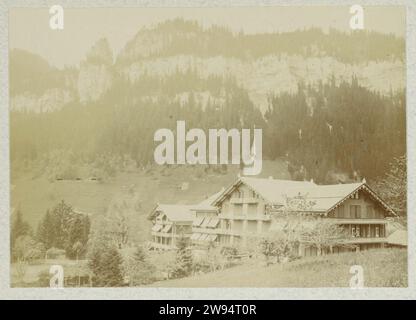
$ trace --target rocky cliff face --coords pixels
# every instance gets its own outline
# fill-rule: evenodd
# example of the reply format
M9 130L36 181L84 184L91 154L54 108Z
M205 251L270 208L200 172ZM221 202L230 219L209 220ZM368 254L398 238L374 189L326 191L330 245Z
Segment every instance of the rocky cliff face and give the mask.
M405 88L405 64L399 60L390 60L386 61L362 63L350 65L339 61L333 57L316 57L306 58L296 55L281 57L273 55L263 57L253 60L245 60L234 58L228 58L220 56L204 58L184 55L138 61L124 67L121 72L129 81L134 82L144 75L162 77L167 76L179 71L195 70L202 79L213 75L223 77L231 76L235 77L239 85L247 90L254 104L264 111L268 106L267 98L270 93L295 92L300 81L312 85L316 85L321 81L325 82L333 77L337 83L343 81L350 81L355 76L358 80L359 84L367 88L387 94L391 91L399 90Z
M112 73L113 55L108 42L107 39L104 38L99 40L95 43L87 54L86 59L81 64L78 76L77 86L79 98L81 103L84 104L97 101L101 96L111 88L113 77Z
M20 94L15 96L11 98L11 109L16 111L33 112L39 113L46 112L50 112L61 109L65 105L70 102L74 101L74 95L70 90L63 88L52 88L45 91L45 92L39 95L28 92L29 93Z
M235 79L239 86L245 89L254 105L263 111L267 109L269 94L296 91L299 82L314 86L331 79L337 82L345 80L350 81L354 76L360 85L384 94L403 89L406 85L403 41L383 35L376 35L377 43L383 40L384 46L373 50L370 43L363 48L359 48L363 41L359 36L349 36L339 33L326 35L319 31L301 31L284 35L235 35L222 28L203 29L194 22L178 21L168 21L153 28L139 31L115 59L107 40L102 38L93 45L78 69L66 70L58 70L51 67L41 58L29 53L11 52L11 72L13 76L11 95L11 110L22 110L39 112L48 112L60 109L68 102L77 101L83 105L99 100L114 84L119 76L132 84L145 75L161 79L176 73L192 70L203 80L211 76ZM176 93L169 98L183 100L184 95L189 95L189 89ZM201 101L207 97L215 98L210 91L195 95L201 95ZM349 52L344 52L342 45L347 41L351 41L346 48L352 47ZM148 99L158 99L149 95Z
M85 105L86 104L97 101L101 96L111 88L113 76L109 68L102 64L94 64L86 63L81 66L78 77L77 86L79 98L80 102Z

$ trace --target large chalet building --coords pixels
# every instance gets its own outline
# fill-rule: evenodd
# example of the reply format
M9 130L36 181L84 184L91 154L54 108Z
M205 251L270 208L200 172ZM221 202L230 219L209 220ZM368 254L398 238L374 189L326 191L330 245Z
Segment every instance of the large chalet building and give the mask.
M387 242L386 231L387 218L395 216L394 212L365 182L333 185L319 185L311 181L297 181L243 177L239 177L232 185L194 206L170 206L173 211L178 210L176 214L188 217L186 235L195 247L200 248L208 245L213 242L223 245L243 244L250 236L263 234L275 229L279 222L277 218L280 212L287 212L289 199L303 198L307 200L308 206L297 209L296 213L303 217L305 222L311 219L330 219L344 228L349 236L346 241L350 246L335 247L330 250L335 253L347 250L363 250L384 247ZM301 243L297 250L299 256L318 255L317 248L311 245ZM154 223L152 236L157 236L160 228L158 223ZM169 248L174 248L174 240L164 240L169 242ZM156 246L160 246L160 238L153 238ZM177 230L172 239L178 236Z

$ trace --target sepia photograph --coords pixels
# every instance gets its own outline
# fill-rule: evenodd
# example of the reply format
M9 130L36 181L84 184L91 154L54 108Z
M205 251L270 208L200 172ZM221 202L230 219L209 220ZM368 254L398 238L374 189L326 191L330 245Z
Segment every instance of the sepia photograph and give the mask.
M8 31L10 166L10 287L15 288L388 288L408 288L406 77L406 7L358 5L298 6L114 8L26 7L8 9Z

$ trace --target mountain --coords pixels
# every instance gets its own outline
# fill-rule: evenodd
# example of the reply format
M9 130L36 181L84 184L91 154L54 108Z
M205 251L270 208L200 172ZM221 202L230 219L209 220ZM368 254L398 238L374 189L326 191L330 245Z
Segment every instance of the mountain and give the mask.
M117 65L123 75L133 82L145 74L162 77L178 71L194 70L202 78L213 76L233 76L238 84L247 90L252 101L262 111L267 110L269 93L295 92L300 81L311 84L327 80L333 76L337 82L348 81L355 76L360 84L370 89L386 93L403 89L405 86L404 43L403 39L375 33L357 32L350 35L333 30L326 34L318 29L314 29L284 33L250 35L234 34L224 28L214 27L205 30L196 23L182 20L175 20L162 23L155 28L142 30L128 43L117 58Z
M84 105L98 100L120 77L134 83L145 76L150 77L161 78L191 71L203 80L214 77L221 78L233 78L239 86L245 89L254 105L263 112L267 111L269 94L285 92L296 92L298 83L316 85L320 81L326 81L333 77L339 83L356 77L360 85L372 90L385 94L402 90L405 86L405 43L403 38L371 32L359 31L348 34L333 30L326 33L318 29L301 30L292 32L248 35L241 33L235 34L225 28L216 26L205 29L195 22L176 19L161 23L152 28L142 29L126 44L124 48L115 58L106 39L100 39L93 45L78 69L58 70L48 65L46 61L40 57L21 50L13 50L10 54L11 92L12 110L30 110L38 112L57 110L74 99ZM203 89L195 98L206 104L207 98L218 99L224 98ZM167 98L174 100L189 95L190 91L185 88L180 92L175 92ZM143 95L143 99L158 99L153 95Z
M405 84L404 39L372 32L353 32L349 34L331 30L327 34L317 28L292 32L248 35L217 27L203 28L193 21L173 20L139 31L125 46L118 55L114 55L106 39L100 39L93 45L78 68L55 69L39 56L19 50L10 52L11 94L11 158L15 168L21 166L37 166L47 171L49 177L77 177L76 166L87 166L92 174L110 175L124 168L126 162L134 162L136 168L144 168L153 162L154 141L153 134L159 128L175 129L177 120L185 120L188 128L263 128L263 158L287 161L293 179L313 179L318 182L353 179L363 175L368 179L375 179L384 173L393 158L405 154L406 144L405 117L406 113Z
M106 92L111 88L114 77L113 70L113 55L108 42L104 37L95 43L87 54L86 59L81 63L78 75L77 86L80 103L85 104L96 101Z
M48 112L61 109L63 106L77 99L74 87L75 79L77 71L73 69L60 70L49 65L48 62L38 55L19 49L13 49L10 53L10 90L11 110L36 112L37 113Z

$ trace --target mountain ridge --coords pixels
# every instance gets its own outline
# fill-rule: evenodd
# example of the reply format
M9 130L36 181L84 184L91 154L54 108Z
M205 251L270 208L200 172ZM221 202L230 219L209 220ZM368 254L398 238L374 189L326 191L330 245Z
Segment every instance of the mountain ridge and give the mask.
M333 30L326 33L319 29L310 29L292 32L248 35L241 33L233 33L226 28L215 26L205 29L194 21L177 19L163 22L152 28L140 29L115 58L106 38L102 38L93 44L78 68L72 67L61 70L50 66L45 59L37 55L17 49L12 50L10 54L11 94L11 110L18 110L41 112L59 110L63 105L75 101L85 105L98 100L112 87L120 76L133 83L144 74L162 78L177 72L192 70L205 80L210 76L235 78L238 84L246 90L254 104L263 112L267 109L269 96L275 93L296 91L298 82L315 85L320 81L328 81L333 75L338 83L356 77L362 86L385 94L405 88L404 40L398 37L371 32L358 32L349 34ZM29 66L26 61L33 61ZM350 48L344 52L342 48Z

